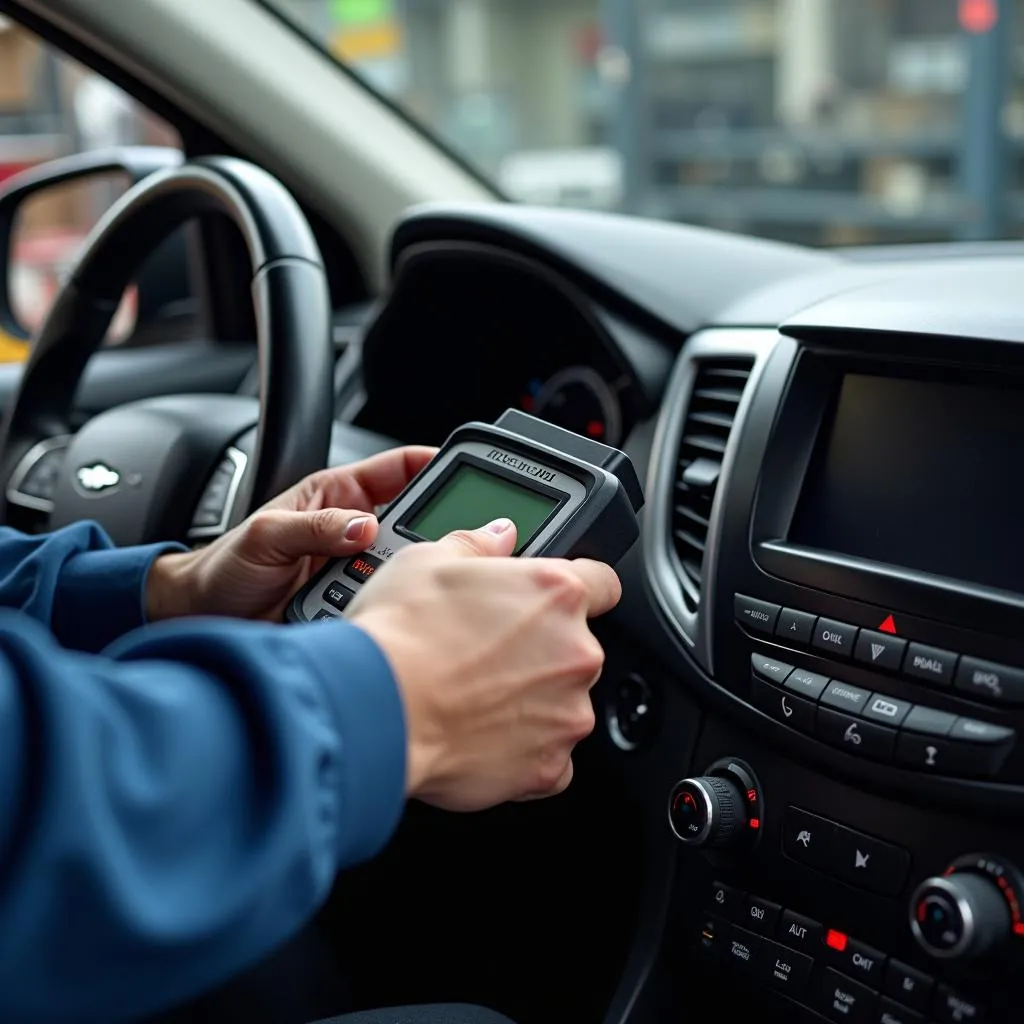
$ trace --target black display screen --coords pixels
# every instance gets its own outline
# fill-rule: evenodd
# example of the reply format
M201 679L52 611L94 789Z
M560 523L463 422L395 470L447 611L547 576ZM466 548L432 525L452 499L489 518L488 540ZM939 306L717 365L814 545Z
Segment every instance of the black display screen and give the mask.
M1024 536L1020 476L1024 467L1024 393L1016 390L851 374L844 377L831 420L826 422L811 462L787 539L794 543L1024 594Z

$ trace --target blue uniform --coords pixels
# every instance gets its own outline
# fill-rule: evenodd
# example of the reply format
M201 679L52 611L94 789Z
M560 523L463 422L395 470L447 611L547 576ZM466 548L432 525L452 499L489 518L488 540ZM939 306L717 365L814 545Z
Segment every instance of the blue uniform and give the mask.
M371 857L388 841L404 805L406 742L402 701L389 665L377 645L357 627L341 622L287 628L225 620L184 620L144 626L144 587L149 566L168 546L115 549L100 528L86 522L39 538L0 530L0 1022L130 1020L206 990L278 946L304 924L327 895L336 871Z

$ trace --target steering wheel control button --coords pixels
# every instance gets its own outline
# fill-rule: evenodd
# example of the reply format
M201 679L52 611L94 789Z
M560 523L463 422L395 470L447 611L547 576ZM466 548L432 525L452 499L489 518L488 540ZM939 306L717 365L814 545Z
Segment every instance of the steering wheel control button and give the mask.
M820 697L822 704L858 717L867 706L870 695L869 691L860 688L837 680L832 680Z
M814 960L809 956L787 948L774 941L764 940L759 951L755 969L760 979L792 996L796 996L805 989L813 967Z
M842 826L837 826L832 845L832 863L834 873L845 881L883 896L896 896L902 891L908 877L911 861L910 854L900 847L862 834Z
M780 612L778 605L737 593L734 597L734 613L737 621L747 629L757 632L772 635Z
M705 776L683 780L674 787L669 804L669 822L676 837L688 845L713 848L728 846L741 838L749 822L742 794L731 781L717 776Z
M351 558L345 567L344 572L346 576L362 584L367 582L382 565L383 560L369 554L364 553Z
M322 596L324 601L340 611L344 611L354 597L353 593L336 581L329 584L324 591Z
M896 731L820 706L816 718L816 733L822 740L851 754L861 757L882 761L891 761L896 737Z
M834 930L826 932L825 943L825 957L828 962L848 977L853 978L864 984L877 989L881 982L886 958L885 954Z
M813 732L817 708L814 703L763 681L754 679L753 701L756 706L778 721L802 732Z
M963 655L960 660L955 677L954 684L956 689L975 699L1002 704L1024 704L1024 670L994 663Z
M819 954L822 937L822 927L820 923L786 909L782 915L778 933L779 939L789 947L803 951L813 956Z
M863 717L877 723L895 728L901 725L911 710L912 706L909 702L904 701L881 694L876 693L871 695L862 713Z
M866 629L860 629L854 651L855 660L876 668L895 672L899 672L907 645L907 641L890 634Z
M956 653L914 642L909 644L903 666L904 674L913 678L924 680L943 686L949 686L953 681L955 668L958 656Z
M326 609L322 609L314 615L312 621L320 621L337 620L338 616Z
M900 1003L923 1013L927 1011L934 986L933 979L912 967L897 960L890 960L885 976L884 991L891 997Z
M775 631L776 635L784 642L800 645L808 645L811 641L816 617L810 613L788 608L783 608L779 616Z
M823 971L820 1007L821 1011L828 1019L845 1024L876 1024L874 1013L876 1001L875 993L864 984L851 980L830 967Z
M744 906L744 898L741 891L731 886L716 881L712 883L711 894L711 909L716 914L732 921L737 921L741 919Z
M795 807L789 806L785 814L783 832L783 851L791 859L808 866L825 871L830 869L833 838L836 830L836 825L830 821Z
M829 679L822 675L797 668L787 679L785 683L786 688L811 701L817 701L829 684Z
M765 936L771 936L775 934L782 908L778 904L753 896L747 896L742 917L742 924L751 930Z
M793 666L775 659L767 657L758 653L752 653L751 658L751 665L752 671L756 677L781 685L794 670Z
M857 627L846 623L825 618L819 618L814 629L812 645L817 648L845 658L851 657L853 653L857 631Z

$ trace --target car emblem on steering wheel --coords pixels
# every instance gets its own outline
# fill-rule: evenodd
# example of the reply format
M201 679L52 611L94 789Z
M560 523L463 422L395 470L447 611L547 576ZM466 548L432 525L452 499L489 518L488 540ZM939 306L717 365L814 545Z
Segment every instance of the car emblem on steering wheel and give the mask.
M97 493L114 487L119 483L121 478L118 472L102 463L97 463L92 465L79 468L76 475L79 485L86 491Z

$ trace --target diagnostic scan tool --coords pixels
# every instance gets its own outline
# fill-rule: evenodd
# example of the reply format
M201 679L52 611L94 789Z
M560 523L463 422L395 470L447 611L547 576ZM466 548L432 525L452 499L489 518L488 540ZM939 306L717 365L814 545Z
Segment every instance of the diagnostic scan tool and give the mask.
M339 617L359 591L394 554L411 543L438 540L456 529L476 529L498 518L512 519L518 531L516 555L534 557L587 557L614 565L640 536L637 514L644 504L642 490L633 465L624 453L515 410L509 410L493 425L472 422L454 431L437 455L382 514L376 542L362 554L329 563L292 601L286 617L294 623Z

